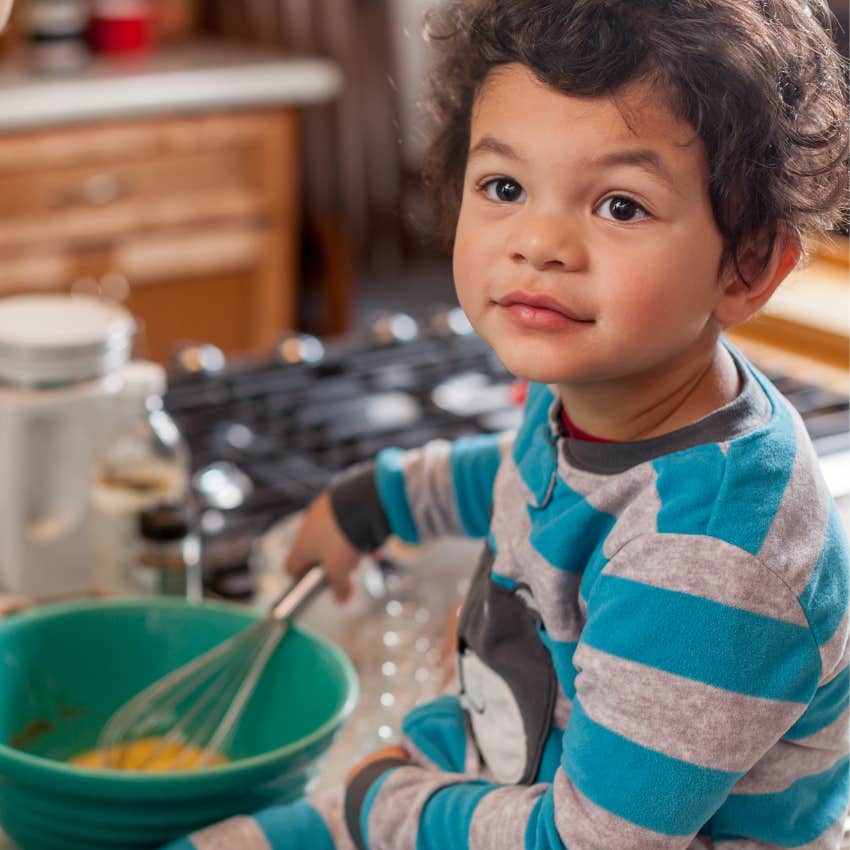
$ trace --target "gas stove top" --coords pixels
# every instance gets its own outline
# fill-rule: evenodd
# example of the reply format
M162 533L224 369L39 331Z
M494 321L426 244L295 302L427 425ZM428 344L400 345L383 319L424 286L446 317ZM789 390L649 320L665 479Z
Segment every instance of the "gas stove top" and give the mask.
M179 353L165 404L187 439L192 455L195 491L200 496L205 580L210 591L227 597L250 597L253 589L247 563L253 543L275 521L306 506L342 469L371 458L384 446L413 447L435 437L451 438L509 427L518 421L519 411L511 396L512 378L471 329L459 309L439 314L425 326L404 315L381 316L365 333L323 342L308 336L287 335L268 358L225 365L221 355L208 347L192 347Z
M384 446L415 447L434 437L447 438L498 431L518 425L520 414L512 377L473 331L459 309L438 313L430 321L419 323L404 314L382 316L364 333L324 343L310 336L287 335L267 358L226 363L220 352L209 346L190 346L179 352L165 404L184 433L192 453L195 491L201 506L205 582L210 593L232 598L252 598L256 587L248 564L253 544L274 522L306 506L343 468L372 458ZM847 396L784 374L768 374L801 413L823 461L850 453L850 403Z

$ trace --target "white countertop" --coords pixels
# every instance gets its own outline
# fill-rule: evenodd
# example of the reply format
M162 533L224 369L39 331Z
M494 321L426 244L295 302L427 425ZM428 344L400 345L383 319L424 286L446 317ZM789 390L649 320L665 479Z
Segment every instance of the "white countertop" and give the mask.
M20 55L0 63L0 131L106 119L179 112L259 106L303 106L329 100L341 91L344 82L340 69L331 60L290 55L252 45L210 40L154 51L144 56L118 59L95 57L84 69L59 76L41 76L34 74Z

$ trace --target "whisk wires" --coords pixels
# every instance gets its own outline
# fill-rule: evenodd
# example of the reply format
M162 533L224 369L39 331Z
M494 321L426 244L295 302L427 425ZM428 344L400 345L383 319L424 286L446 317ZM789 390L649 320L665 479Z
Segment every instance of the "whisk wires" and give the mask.
M326 585L323 568L315 566L276 600L265 617L142 690L111 717L100 735L98 747L105 755L106 767L142 770L160 767L171 770L204 767L224 756L232 741L239 720L271 656L288 630L289 620ZM148 741L141 754L133 746Z
M264 620L248 627L182 667L165 676L135 696L113 715L100 734L98 747L105 755L107 768L146 770L162 758L171 770L206 764L217 754L212 742L205 746L200 745L213 731L240 689L255 665L257 641L268 642L262 637L268 623ZM132 743L154 735L162 735L141 757L133 758Z

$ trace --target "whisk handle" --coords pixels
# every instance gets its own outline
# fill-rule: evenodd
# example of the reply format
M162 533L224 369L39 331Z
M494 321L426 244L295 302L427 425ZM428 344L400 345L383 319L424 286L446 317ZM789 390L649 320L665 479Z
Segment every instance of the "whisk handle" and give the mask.
M306 573L292 584L275 600L270 609L268 617L284 623L297 614L322 590L327 586L327 579L322 565L315 565Z

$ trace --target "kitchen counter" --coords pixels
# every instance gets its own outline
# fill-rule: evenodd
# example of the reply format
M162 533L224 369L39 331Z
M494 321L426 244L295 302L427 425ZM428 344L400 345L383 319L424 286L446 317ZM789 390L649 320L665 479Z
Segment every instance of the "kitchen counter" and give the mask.
M207 40L155 51L139 58L94 58L83 70L58 76L40 76L34 73L20 55L10 58L0 65L0 130L17 130L80 122L194 111L264 106L302 106L331 99L341 91L343 79L339 68L330 60L290 55L268 49L224 41Z

